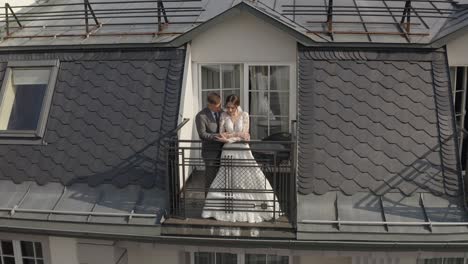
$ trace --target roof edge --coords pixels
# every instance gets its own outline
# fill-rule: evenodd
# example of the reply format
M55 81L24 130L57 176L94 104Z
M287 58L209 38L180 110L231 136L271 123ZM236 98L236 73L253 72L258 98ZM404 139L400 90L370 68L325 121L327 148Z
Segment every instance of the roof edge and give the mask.
M59 45L55 46L45 45L23 46L8 46L0 47L0 52L24 52L33 51L37 52L42 51L81 51L100 50L104 49L111 50L116 50L123 49L141 51L141 49L176 49L174 48L183 49L184 45L175 46L168 42L164 43L141 43L109 44L90 44L82 45L84 44L72 45Z
M446 35L439 37L433 41L431 42L431 46L438 48L445 46L450 42L468 33L468 25L465 26L460 28Z
M295 39L300 43L304 45L309 45L315 43L312 39L305 35L286 25L280 21L276 19L254 7L242 1L234 6L215 16L206 21L198 26L179 36L172 40L171 43L172 46L181 46L197 37L200 34L207 31L218 24L224 21L228 18L233 18L241 14L242 11L248 12L249 14L253 15L257 18L262 20L289 35Z
M455 24L456 25L450 25L450 21L450 20L459 21L458 18L466 16L468 13L468 4L458 4L457 8L450 16L445 22L443 26L439 30L431 40L430 44L435 47L442 47L446 45L451 41L463 35L464 34L468 33L468 23L463 24L459 25ZM442 34L441 33L446 30L450 26L448 33ZM461 20L462 23L465 20Z
M0 230L6 232L49 235L59 235L82 238L117 239L123 239L132 241L151 242L156 242L166 244L180 244L204 246L244 247L263 248L284 248L300 250L310 250L314 249L319 250L362 251L391 250L405 251L432 250L451 252L463 250L464 252L468 246L468 235L465 240L453 241L428 242L424 240L411 242L391 241L344 241L332 240L328 241L322 240L292 240L236 238L222 237L170 236L164 236L160 235L161 228L159 225L151 226L127 226L117 225L64 222L53 221L53 225L48 221L34 220L10 219L0 218Z

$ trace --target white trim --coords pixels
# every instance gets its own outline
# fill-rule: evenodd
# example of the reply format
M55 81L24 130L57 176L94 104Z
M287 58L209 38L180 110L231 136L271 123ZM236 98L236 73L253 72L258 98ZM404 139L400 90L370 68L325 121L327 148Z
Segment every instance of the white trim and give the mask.
M182 102L185 98L187 91L188 86L187 86L189 81L192 81L188 79L189 75L190 68L191 54L191 47L189 43L188 43L186 47L186 52L185 59L183 76L182 85L182 89L180 97ZM184 112L185 107L188 107L183 103L181 103L179 107L179 112L178 123L182 122L184 118L183 114Z
M202 92L209 91L218 92L222 98L223 97L222 90L240 90L240 97L243 98L243 93L244 89L243 82L244 76L243 71L244 63L197 63L197 87L198 101L200 109L206 106L201 103L203 103L203 97ZM219 66L219 79L220 83L219 88L209 89L203 89L201 72L202 66L213 65ZM235 88L231 88L225 89L223 82L223 65L240 65L240 78L239 83L240 87ZM242 104L246 101L242 100L241 103Z
M220 85L219 89L208 89L205 91L218 91L222 89L223 83L222 65L241 65L240 79L240 91L241 105L245 111L249 112L249 70L249 66L285 66L289 67L289 103L288 124L289 132L292 132L291 121L297 119L297 73L296 71L297 65L296 61L261 62L263 61L253 62L231 61L227 62L209 61L197 61L193 62L196 69L196 73L193 77L196 88L194 89L198 97L198 101L200 108L205 106L202 105L203 99L202 90L202 83L201 68L206 65L220 65ZM268 78L270 78L270 74L268 74Z
M13 240L13 247L14 251L15 263L23 263L22 260L22 255L20 243L18 240Z

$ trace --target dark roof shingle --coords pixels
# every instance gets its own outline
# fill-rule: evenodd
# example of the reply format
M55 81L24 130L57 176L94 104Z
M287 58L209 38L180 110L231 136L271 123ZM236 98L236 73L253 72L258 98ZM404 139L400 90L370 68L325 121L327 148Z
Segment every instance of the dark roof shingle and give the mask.
M336 190L350 196L358 192L370 192L379 195L389 192L399 192L408 196L420 192L428 192L438 195L459 196L460 190L455 145L453 120L451 110L448 77L445 61L436 51L433 57L422 53L419 59L402 59L402 53L380 52L355 52L319 51L303 48L300 52L299 113L299 148L298 168L299 192L303 194L321 194ZM410 55L417 56L418 52Z
M299 66L298 161L298 217L297 236L299 240L402 241L408 242L449 241L465 241L468 233L468 219L463 199L463 191L459 165L447 63L444 51L343 51L300 48Z
M76 183L87 183L93 186L108 183L121 187L134 184L149 188L164 179L165 159L157 140L176 127L177 122L184 61L184 50L174 49L136 52L99 52L79 54L74 53L0 55L0 61L5 61L9 59L23 60L55 57L60 59L60 67L44 138L44 145L0 145L0 179L10 179L17 183L31 180L43 185L49 182L59 182L65 185ZM0 62L0 69L4 72L7 62Z

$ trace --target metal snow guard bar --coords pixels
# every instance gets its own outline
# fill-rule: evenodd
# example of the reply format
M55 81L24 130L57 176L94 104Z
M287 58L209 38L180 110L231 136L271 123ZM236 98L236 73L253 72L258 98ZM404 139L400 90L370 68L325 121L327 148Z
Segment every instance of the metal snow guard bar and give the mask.
M411 41L410 36L428 36L430 33L422 32L412 32L412 26L424 24L425 29L429 31L430 27L424 18L448 18L454 9L448 8L440 8L435 4L450 4L455 7L459 2L451 0L361 0L358 2L378 2L383 4L383 6L373 5L359 6L356 0L352 1L353 5L336 5L333 0L324 0L325 3L320 5L304 4L297 4L294 0L293 4L281 5L284 9L282 15L291 15L294 22L297 16L326 17L325 20L306 21L310 24L326 24L326 29L322 31L309 31L309 33L322 34L328 34L333 40L334 34L355 35L366 35L371 42L370 35L400 35L406 39L409 44ZM334 28L335 24L359 24L363 26L363 31L356 31L348 30L336 31ZM398 31L370 31L367 26L372 24L377 25L395 25ZM387 17L392 18L393 22L369 21L365 21L364 17ZM354 16L359 17L359 21L340 21L335 19L341 16ZM424 8L415 6L414 3L427 3L431 5L431 8ZM385 2L402 2L402 7L390 6ZM418 19L419 23L410 22L412 18Z
M395 222L373 221L355 221L335 220L303 220L299 223L308 224L327 224L350 225L380 225L401 226L468 226L468 222Z
M426 210L426 206L424 204L424 198L422 193L420 193L420 204L425 217L428 220L424 222L418 221L410 221L406 222L392 221L358 221L342 220L338 219L334 220L314 220L304 219L298 223L305 224L319 224L317 225L333 224L337 225L339 230L341 225L351 225L370 226L381 225L385 226L388 231L388 226L428 226L431 231L433 226L468 226L468 222L434 222L430 220ZM456 140L458 140L457 136L461 137L464 135L468 136L468 130L456 126L456 133L452 134L446 141L451 140L455 137ZM461 179L461 186L463 197L463 204L465 212L468 212L467 200L466 195L465 184L465 180L462 175ZM459 146L459 161L462 165L461 154L461 146ZM464 161L466 165L465 169L468 170L468 158ZM335 200L335 207L337 207L337 200ZM380 202L382 205L382 199L380 196Z
M93 36L128 35L153 35L162 34L163 28L169 24L198 24L203 22L196 20L200 14L204 9L198 6L186 7L165 7L165 4L170 3L201 2L201 0L142 0L126 1L90 2L90 0L82 0L82 3L43 4L24 6L13 6L6 2L4 8L4 13L0 15L4 20L0 21L5 23L6 33L6 38L29 38L52 37L72 37L76 36L87 37L94 31L103 26L123 26L146 25L157 25L157 31L153 32L144 32L136 33L128 32L105 34L93 34ZM84 34L37 35L17 36L11 36L11 29L61 27L80 27L85 26ZM53 21L69 21L79 19L84 19L84 24L63 24L41 25L24 25L24 22ZM156 22L138 22L116 23L101 23L100 19L118 19L121 18L127 19L156 18ZM104 8L96 9L95 5L114 5L116 4L155 4L155 7L123 8ZM13 10L23 8L35 8L37 7L63 7L69 9L58 11L36 11L21 13L17 13ZM180 17L194 18L190 21L170 21L171 18L182 18ZM82 9L68 10L74 6L82 6ZM175 32L164 32L164 34L182 34ZM94 21L93 26L90 25L90 18ZM16 22L17 26L10 25L11 22ZM10 18L15 19L10 22Z
M419 193L419 204L423 213L424 217L426 221L386 221L385 213L383 210L383 221L368 221L342 220L338 217L334 220L319 220L311 219L313 220L305 219L298 222L304 224L315 224L319 225L330 224L337 225L337 229L340 230L342 225L372 226L384 226L387 231L389 226L427 226L432 233L432 227L437 226L468 226L468 222L449 222L451 221L443 222L431 221L424 202L424 197L423 193ZM338 195L334 204L336 210L338 210ZM379 201L381 206L383 206L383 202L382 197L379 197Z

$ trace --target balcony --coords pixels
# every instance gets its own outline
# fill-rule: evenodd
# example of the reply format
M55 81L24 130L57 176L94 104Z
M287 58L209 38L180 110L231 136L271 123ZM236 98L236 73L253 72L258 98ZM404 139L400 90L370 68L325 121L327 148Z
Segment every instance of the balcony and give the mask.
M223 154L221 158L211 160L218 169L213 183L205 184L206 175L205 162L201 155L201 141L185 140L173 140L166 143L167 147L171 210L170 216L163 225L163 233L167 235L199 235L220 236L294 238L293 221L296 207L295 170L294 164L295 143L288 141L252 141L248 143L236 143L223 146ZM251 220L260 215L268 220L257 222ZM213 218L213 214L223 216ZM238 219L234 223L228 219ZM245 216L245 221L239 220Z

